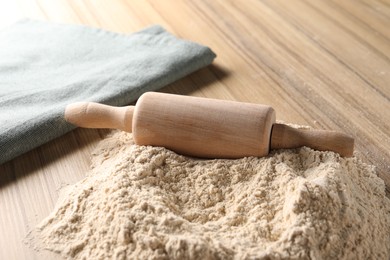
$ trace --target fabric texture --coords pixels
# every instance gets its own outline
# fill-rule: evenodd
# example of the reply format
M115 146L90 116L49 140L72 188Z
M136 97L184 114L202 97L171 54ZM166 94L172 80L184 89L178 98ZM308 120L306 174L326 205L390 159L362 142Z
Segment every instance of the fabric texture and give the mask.
M143 92L155 90L175 81L211 63L216 56L208 47L192 42L176 38L159 26L153 26L131 35L120 34L78 25L66 25L26 19L19 22L0 32L0 164L74 129L74 126L66 122L63 115L66 104L79 101L91 101L120 106L134 102Z

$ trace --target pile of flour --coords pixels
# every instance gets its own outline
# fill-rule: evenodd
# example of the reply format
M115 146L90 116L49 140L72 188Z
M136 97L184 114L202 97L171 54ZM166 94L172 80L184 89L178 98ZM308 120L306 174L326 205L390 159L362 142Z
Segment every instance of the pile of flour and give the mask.
M235 160L202 160L183 157L163 148L134 145L131 134L116 131L112 136L102 141L92 158L92 168L85 179L70 187L58 202L54 211L37 229L43 248L59 253L66 258L83 259L279 259L390 259L390 200L386 198L384 182L377 176L373 167L364 164L355 158L342 158L331 152L319 152L306 148L273 152L270 156L263 158L246 158Z

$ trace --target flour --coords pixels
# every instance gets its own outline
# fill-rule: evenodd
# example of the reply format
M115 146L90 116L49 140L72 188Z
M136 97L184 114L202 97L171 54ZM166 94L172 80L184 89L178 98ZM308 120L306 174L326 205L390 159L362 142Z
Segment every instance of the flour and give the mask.
M92 157L92 168L85 179L72 186L61 199L52 214L39 225L38 235L45 248L72 259L280 259L390 259L390 200L386 198L384 182L377 176L373 167L364 164L355 158L342 158L331 152L319 152L306 148L276 151L266 158L246 158L235 160L203 160L187 158L160 147L147 147L134 145L131 134L116 131L112 136L102 141Z

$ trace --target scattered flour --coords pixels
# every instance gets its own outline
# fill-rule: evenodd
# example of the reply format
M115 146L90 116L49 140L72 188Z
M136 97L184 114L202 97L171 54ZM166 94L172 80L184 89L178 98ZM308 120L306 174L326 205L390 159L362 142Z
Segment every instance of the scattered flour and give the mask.
M390 259L390 201L385 195L384 182L375 174L375 169L354 158L344 159L331 152L319 152L306 148L276 151L266 158L246 158L235 160L200 160L181 156L163 148L134 145L131 134L116 131L112 136L102 141L92 158L92 168L85 179L72 186L58 202L54 212L38 226L38 234L43 248L56 252L69 259L314 259Z

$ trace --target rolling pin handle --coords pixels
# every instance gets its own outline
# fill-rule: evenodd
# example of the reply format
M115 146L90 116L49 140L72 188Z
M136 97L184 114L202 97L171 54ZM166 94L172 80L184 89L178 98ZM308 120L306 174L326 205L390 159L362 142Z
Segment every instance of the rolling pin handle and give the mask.
M297 148L305 146L309 147L316 150L323 151L332 151L338 153L344 157L350 157L353 155L354 145L354 139L347 135L339 132L334 131L318 130L302 129L298 129L282 124L274 124L272 128L271 137L271 141L270 145L271 149L280 149Z
M132 124L133 118L134 106L120 107L114 107L106 105L90 102L79 102L68 105L65 110L65 120L75 125L80 127L93 128L106 128L119 129L128 132L132 132Z

